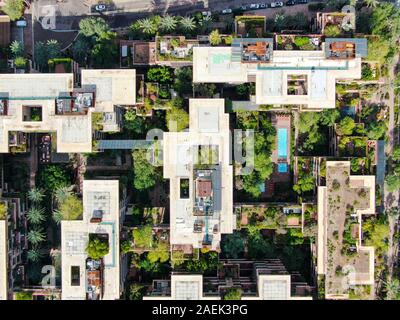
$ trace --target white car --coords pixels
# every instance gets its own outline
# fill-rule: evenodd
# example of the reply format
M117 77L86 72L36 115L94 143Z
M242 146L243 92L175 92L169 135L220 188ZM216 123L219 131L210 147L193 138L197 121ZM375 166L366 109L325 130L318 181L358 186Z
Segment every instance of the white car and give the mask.
M282 7L283 7L283 2L272 2L271 4L271 8Z
M202 12L203 17L204 16L208 16L206 17L211 16L211 12L209 11L206 11Z
M250 4L250 7L248 8L253 9L258 9L259 8L259 4Z
M232 13L232 9L228 9L230 8L222 10L222 14L228 14Z
M95 6L95 10L100 12L106 10L106 5L102 4L99 4Z

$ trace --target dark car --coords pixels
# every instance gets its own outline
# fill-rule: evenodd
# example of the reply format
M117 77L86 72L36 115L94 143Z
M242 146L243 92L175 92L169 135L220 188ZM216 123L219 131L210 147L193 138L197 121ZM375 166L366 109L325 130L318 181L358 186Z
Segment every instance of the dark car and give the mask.
M295 0L290 0L286 2L285 5L288 6L292 6L296 4Z
M307 4L308 2L308 0L297 0L296 3L299 4Z

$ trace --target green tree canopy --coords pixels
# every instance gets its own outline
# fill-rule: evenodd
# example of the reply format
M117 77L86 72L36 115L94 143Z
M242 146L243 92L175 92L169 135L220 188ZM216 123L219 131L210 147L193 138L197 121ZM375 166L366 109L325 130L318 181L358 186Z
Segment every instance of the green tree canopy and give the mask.
M145 190L154 187L161 177L158 169L150 163L147 158L147 150L133 150L133 163L134 183L134 187L138 190Z
M147 77L148 81L155 82L162 84L171 83L173 80L173 69L169 67L165 66L158 66L156 67L152 67L148 70L147 75Z
M156 248L148 253L147 258L150 262L154 263L160 261L158 262L163 263L169 260L169 248L166 243L160 242L156 245Z
M221 245L222 248L224 253L228 259L238 259L244 251L244 243L243 239L240 234L240 233L236 232L235 233L226 235Z
M86 251L89 257L95 260L98 260L102 258L109 253L109 244L107 240L99 238L98 236L94 234L90 234L89 237L89 241L87 246Z
M60 204L59 208L59 212L63 213L62 214L63 220L76 220L80 218L82 216L83 212L83 207L82 200L79 199L76 195L72 194L73 195L70 195Z
M346 135L344 136L352 135L355 127L355 123L353 119L351 117L347 116L340 121L340 122L336 129L337 134L340 135Z
M37 184L41 188L48 192L52 193L59 188L71 185L70 176L66 169L62 166L53 164L47 166L39 172Z
M220 33L219 33L218 29L214 30L209 34L209 39L210 43L212 46L216 46L220 44L222 40L221 37Z
M150 225L144 225L146 226L141 226L133 230L133 238L135 246L135 247L142 248L151 248L153 245L153 237L152 226Z
M189 115L182 107L183 102L182 99L176 98L168 102L168 107L170 107L167 111L166 118L167 126L170 132L177 131L179 131L178 132L183 130L189 126Z
M19 20L17 19L21 18L24 12L25 5L24 0L6 0L5 3L6 4L2 7L2 11L8 15L12 21Z

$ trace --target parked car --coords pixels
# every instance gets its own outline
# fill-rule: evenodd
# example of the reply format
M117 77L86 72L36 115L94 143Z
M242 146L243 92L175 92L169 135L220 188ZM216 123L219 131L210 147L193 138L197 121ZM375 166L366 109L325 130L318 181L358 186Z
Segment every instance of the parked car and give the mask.
M282 7L283 7L283 2L272 2L271 4L271 8Z
M288 6L292 6L296 4L296 1L294 0L290 0L285 3L287 7Z
M206 17L211 16L211 11L203 11L202 14L204 16L208 16Z
M260 9L264 9L267 8L267 4L265 3L260 3L259 5Z
M107 6L103 4L99 4L95 6L95 10L99 12L105 11L107 7L105 7Z
M247 11L248 10L248 6L247 5L243 5L239 8L243 11Z
M307 4L308 2L308 0L297 0L296 3L299 4Z
M232 9L228 8L223 10L222 9L222 14L228 14L232 13Z
M250 4L250 7L249 8L253 10L255 9L259 9L259 4Z

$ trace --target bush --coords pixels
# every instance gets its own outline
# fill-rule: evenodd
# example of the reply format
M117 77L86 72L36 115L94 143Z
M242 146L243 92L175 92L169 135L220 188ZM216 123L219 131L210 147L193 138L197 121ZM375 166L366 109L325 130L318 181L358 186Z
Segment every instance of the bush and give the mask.
M151 248L153 245L153 236L152 229L151 225L145 225L133 230L133 238L135 247L144 248Z
M295 45L300 48L301 47L305 45L310 44L310 39L307 37L295 37L294 42Z
M18 69L25 69L27 61L24 57L16 57L14 60L14 64L17 70Z
M15 300L33 300L32 295L32 293L30 292L26 292L23 291L19 292L15 292Z
M4 220L6 218L7 214L7 207L5 203L4 202L0 202L0 220Z
M170 83L173 81L173 69L170 68L166 66L161 66L159 67L153 67L149 69L147 73L147 77L148 81L152 82L163 83L161 84Z
M83 205L81 200L75 195L69 195L61 204L59 208L59 210L62 214L63 220L76 220L80 218L82 216L83 212Z
M236 288L229 288L224 295L224 299L222 300L241 300L242 291L240 289Z
M22 17L24 11L25 3L24 5L24 0L6 0L6 4L2 7L2 11L6 13L10 18L13 21L17 20Z
M336 25L329 25L325 27L324 31L324 35L328 37L336 37L340 35L341 33L340 28Z
M109 244L107 240L100 238L98 235L94 234L90 234L89 237L89 241L87 246L86 251L89 257L95 260L98 260L102 258L109 253Z

